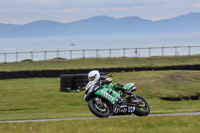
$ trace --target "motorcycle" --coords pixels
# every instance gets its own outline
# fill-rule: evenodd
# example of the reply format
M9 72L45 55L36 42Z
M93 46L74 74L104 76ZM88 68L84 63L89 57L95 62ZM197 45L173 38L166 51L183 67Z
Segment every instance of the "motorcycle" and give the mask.
M88 106L91 112L96 116L101 118L108 117L112 115L131 115L132 113L138 116L147 116L150 112L150 107L147 101L143 98L137 95L135 95L134 99L127 94L127 92L133 92L137 90L137 89L134 85L134 83L129 83L123 86L124 89L118 90L115 89L111 83L101 85L97 85L95 82L91 81L86 85L85 95L84 99L88 102Z

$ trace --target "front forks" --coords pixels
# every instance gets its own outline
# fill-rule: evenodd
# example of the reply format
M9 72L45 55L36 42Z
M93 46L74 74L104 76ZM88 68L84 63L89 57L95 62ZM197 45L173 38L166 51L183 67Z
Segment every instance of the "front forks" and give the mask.
M97 105L105 108L108 108L106 104L103 102L102 101L101 97L97 97L94 99Z

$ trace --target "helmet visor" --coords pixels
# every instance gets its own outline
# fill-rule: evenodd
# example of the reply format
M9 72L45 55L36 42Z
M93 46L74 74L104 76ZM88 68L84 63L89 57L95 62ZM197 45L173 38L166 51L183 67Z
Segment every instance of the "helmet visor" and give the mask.
M95 76L91 76L93 77L89 77L89 81L93 81L95 78Z

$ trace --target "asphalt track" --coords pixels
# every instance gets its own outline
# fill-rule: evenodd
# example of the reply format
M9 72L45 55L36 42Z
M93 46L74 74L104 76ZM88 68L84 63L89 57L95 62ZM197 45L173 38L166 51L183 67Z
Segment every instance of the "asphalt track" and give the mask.
M97 117L86 117L84 118L68 118L52 119L48 119L32 120L21 120L5 121L0 121L0 123L16 123L31 122L42 122L57 121L66 121L77 120L81 120L96 119L101 119ZM190 113L181 113L165 114L151 114L147 116L176 116L191 115L200 115L200 112L194 112ZM138 117L134 115L127 115L125 116L110 116L109 119L112 118L123 118L134 117Z

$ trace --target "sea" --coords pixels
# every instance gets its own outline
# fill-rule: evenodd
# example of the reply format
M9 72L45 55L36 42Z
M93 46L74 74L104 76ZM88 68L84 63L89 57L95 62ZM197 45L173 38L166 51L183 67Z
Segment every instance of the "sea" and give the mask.
M68 59L79 58L88 58L92 57L96 58L111 57L138 57L161 56L165 56L176 55L174 56L200 54L200 33L192 33L182 34L146 34L120 35L112 35L90 36L75 36L53 37L29 38L0 38L0 62L17 62L28 59L33 60L44 60L56 58L64 58Z

